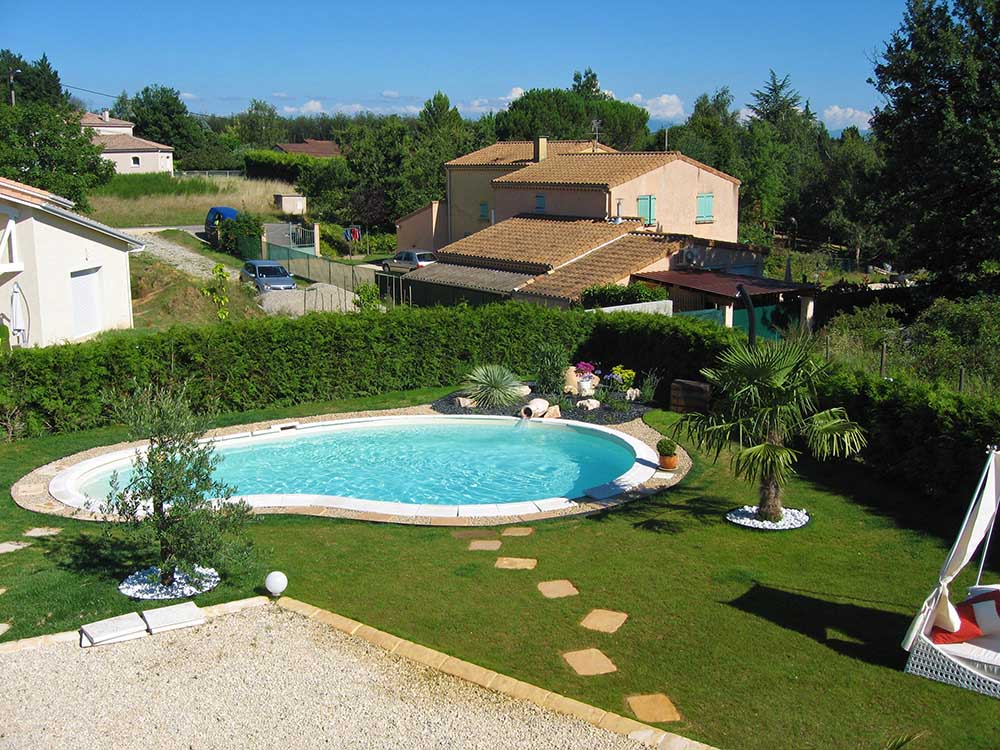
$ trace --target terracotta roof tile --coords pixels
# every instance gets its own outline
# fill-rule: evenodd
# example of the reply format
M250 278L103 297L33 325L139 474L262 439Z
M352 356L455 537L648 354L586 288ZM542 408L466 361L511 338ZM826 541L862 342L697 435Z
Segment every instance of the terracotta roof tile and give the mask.
M306 138L303 143L281 143L275 144L275 148L286 153L295 153L322 158L341 156L341 151L340 146L334 141L328 140L310 139Z
M106 121L98 114L86 112L81 116L81 126L86 127L97 127L101 126L106 127L134 127L134 123L124 120L114 118L110 118Z
M45 190L28 185L8 178L0 177L0 195L4 195L37 205L44 205L50 202L68 209L74 205L72 201Z
M446 166L507 166L526 165L532 163L534 148L533 141L502 141L446 162ZM548 158L573 153L590 152L593 146L593 140L549 140L547 144ZM614 148L598 142L597 149L603 152L615 152Z
M639 221L629 221L616 225L601 219L522 215L498 223L448 245L436 253L439 260L454 264L467 265L531 274L544 273L628 232L639 227Z
M532 163L519 170L495 178L491 183L498 188L526 185L567 185L599 187L609 189L629 181L675 161L684 161L739 185L739 180L683 155L679 152L616 152L610 153L565 154L557 159L547 159L541 162Z
M151 141L126 134L107 134L95 133L92 138L93 143L101 146L105 152L162 151L174 151L173 147Z
M536 277L534 281L521 288L521 294L576 301L584 290L593 285L614 283L680 250L686 244L684 239L662 235L633 233L596 250L547 274Z

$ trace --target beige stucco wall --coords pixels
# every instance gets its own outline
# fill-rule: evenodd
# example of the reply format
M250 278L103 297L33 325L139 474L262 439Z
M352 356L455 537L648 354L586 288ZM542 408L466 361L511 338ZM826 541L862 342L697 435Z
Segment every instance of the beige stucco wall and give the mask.
M70 273L98 268L99 331L133 327L128 256L126 243L65 219L22 206L9 206L0 201L0 211L17 210L15 231L18 255L25 267L22 273L0 286L0 317L8 326L12 318L11 295L15 283L19 285L26 305L29 330L28 346L43 346L77 340L75 324Z
M696 239L692 245L671 256L669 270L678 270L698 268L757 276L763 276L764 255L760 253L735 248L713 247L706 244L699 244Z
M446 201L433 201L427 206L397 222L397 250L419 249L436 251L448 243L448 214Z
M90 125L89 127L99 134L117 134L134 135L132 126L97 125Z
M172 152L163 151L159 152L106 152L102 154L104 158L112 162L115 166L116 174L130 174L164 172L173 172L173 156ZM133 157L139 157L139 166L134 166L132 162Z
M491 181L496 178L513 171L514 167L484 168L453 168L447 168L447 219L450 230L447 236L449 242L457 241L490 225L490 213L496 208L494 192ZM487 219L480 219L480 202L486 202L488 206Z
M607 215L607 193L602 189L570 189L550 187L535 187L513 188L496 188L496 218L498 222L523 213L535 213L536 195L545 195L545 215L603 218Z
M662 232L693 235L697 237L735 242L738 235L739 188L737 184L687 162L676 160L612 189L611 194L612 213L616 213L618 199L622 200L622 216L638 216L638 198L642 195L654 195L656 199L656 214L657 230ZM697 197L700 192L714 194L713 209L714 220L710 223L697 223Z

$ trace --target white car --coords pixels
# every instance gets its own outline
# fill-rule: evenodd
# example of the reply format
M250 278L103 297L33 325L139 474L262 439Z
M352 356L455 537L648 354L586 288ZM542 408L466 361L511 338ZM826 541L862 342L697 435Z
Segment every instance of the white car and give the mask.
M391 259L383 261L381 269L385 272L397 271L408 272L429 265L436 262L436 257L433 252L416 250L400 251Z

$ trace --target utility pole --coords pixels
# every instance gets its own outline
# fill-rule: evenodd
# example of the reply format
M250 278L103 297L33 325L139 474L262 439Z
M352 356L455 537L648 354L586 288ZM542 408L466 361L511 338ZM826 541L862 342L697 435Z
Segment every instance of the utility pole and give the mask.
M10 104L12 108L15 106L15 97L14 82L15 76L23 72L19 69L9 69L8 74L9 94Z

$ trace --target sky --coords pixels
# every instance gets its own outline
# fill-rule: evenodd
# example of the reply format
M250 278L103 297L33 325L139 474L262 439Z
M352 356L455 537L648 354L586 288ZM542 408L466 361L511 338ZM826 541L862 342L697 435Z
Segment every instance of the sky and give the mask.
M602 88L648 109L653 123L683 122L699 95L728 85L735 98L734 106L742 109L773 70L790 81L833 131L853 124L863 127L880 98L868 82L873 60L902 19L904 0L774 1L652 2L632 6L584 2L363 2L261 2L163 3L51 0L47 2L10 2L4 11L4 45L32 61L45 52L67 86L94 110L109 105L113 99L78 89L114 94L157 83L178 89L192 112L226 114L244 109L251 98L265 99L287 115L329 112L416 113L434 92L441 89L467 117L503 109L524 90L536 87L569 87L573 72L590 66L598 73Z

